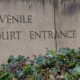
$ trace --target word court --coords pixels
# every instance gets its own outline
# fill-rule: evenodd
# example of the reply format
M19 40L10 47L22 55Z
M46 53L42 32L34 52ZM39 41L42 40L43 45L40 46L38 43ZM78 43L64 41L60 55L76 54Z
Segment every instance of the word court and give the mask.
M22 32L20 31L4 31L6 32L3 31L1 32L0 33L0 40L20 40L22 38L20 36Z

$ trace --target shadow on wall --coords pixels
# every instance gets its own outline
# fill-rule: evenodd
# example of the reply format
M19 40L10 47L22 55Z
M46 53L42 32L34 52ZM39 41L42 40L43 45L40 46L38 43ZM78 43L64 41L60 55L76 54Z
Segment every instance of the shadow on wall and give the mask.
M60 7L61 5L63 7L61 12L62 12L63 15L72 15L76 13L78 11L80 11L80 0L0 0L2 3L4 1L10 3L12 1L17 2L21 1L19 2L26 2L27 4L31 2L33 5L33 3L37 3L38 5L38 3L44 8L47 3L50 3L56 11L57 8L57 11Z
M73 2L70 1L68 5L66 5L67 1L63 2L62 0L61 4L63 4L64 8L62 10L62 14L65 15L72 15L76 14L79 10L80 12L80 0L75 1L77 0L73 0Z

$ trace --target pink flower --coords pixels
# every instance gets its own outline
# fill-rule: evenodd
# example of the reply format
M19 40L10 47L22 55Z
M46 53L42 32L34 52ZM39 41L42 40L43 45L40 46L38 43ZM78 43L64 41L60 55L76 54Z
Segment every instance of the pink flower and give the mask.
M34 54L35 55L31 55L36 58L37 56Z

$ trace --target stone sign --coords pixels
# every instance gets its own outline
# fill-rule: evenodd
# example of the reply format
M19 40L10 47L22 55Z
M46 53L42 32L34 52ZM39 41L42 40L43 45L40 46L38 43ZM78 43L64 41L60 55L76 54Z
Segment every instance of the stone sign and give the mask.
M45 54L46 52L46 48L57 50L60 48L66 47L75 48L79 47L80 42L79 40L80 30L79 26L80 28L80 0L0 0L0 63L5 62L5 60L7 60L10 55L18 56L19 55L30 56L33 54Z

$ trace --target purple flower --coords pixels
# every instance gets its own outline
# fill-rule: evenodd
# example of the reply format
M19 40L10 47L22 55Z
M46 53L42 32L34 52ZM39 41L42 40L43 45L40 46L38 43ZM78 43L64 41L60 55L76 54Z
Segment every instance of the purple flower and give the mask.
M17 69L16 71L16 67L12 67L10 65L7 69L7 71L12 73L16 73Z
M21 67L22 67L26 65L26 61L23 61L19 63L18 66Z

